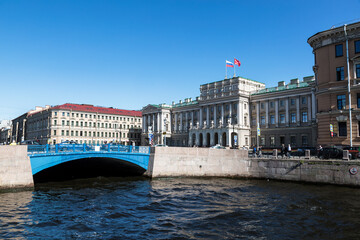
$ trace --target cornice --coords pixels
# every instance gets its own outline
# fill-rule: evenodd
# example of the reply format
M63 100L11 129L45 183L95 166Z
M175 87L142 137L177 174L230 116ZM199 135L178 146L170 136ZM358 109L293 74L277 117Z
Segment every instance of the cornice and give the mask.
M308 39L308 44L315 50L324 46L338 43L343 42L345 41L344 26L343 26L331 29L321 32L317 33L309 38ZM348 38L349 40L357 38L360 38L360 22L355 22L357 23L350 24L346 26Z

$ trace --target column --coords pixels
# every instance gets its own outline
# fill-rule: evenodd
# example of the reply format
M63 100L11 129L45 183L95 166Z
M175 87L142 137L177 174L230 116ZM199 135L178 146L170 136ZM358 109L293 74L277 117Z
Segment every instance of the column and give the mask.
M299 98L301 97L297 97L296 100L296 106L297 120L297 125L300 125L300 100Z
M237 122L239 126L242 126L243 125L243 121L244 115L242 111L243 111L243 101L239 101L238 103L237 116Z
M214 105L214 117L213 115L214 119L214 126L216 129L217 123L217 105Z
M206 124L207 126L205 127L209 128L210 126L210 108L211 107L207 106L206 119Z
M307 108L308 114L308 123L311 124L312 118L311 103L311 97L310 94L307 98L307 104L308 110Z
M151 122L151 117L150 119L151 115L149 113L147 116L147 127L146 131L148 132L148 127L150 126Z
M230 124L233 124L232 119L232 107L233 105L230 101L229 106L229 110Z
M315 120L316 116L316 104L315 91L313 90L312 89L311 102L312 108L311 106L312 112L312 120Z
M279 125L279 101L277 98L275 101L275 122L277 128Z
M183 114L181 111L180 116L180 125L179 130L182 131L183 129Z
M155 114L152 114L152 131L155 132Z
M190 115L191 113L190 117L191 115L191 121L193 128L195 124L194 121L194 111L191 111Z
M285 103L286 112L285 117L286 126L289 126L289 98L286 98Z
M161 133L161 113L157 113L156 116L157 114L157 132Z
M175 120L174 127L174 131L177 132L178 128L178 124L177 123L178 119L178 115L179 114L175 113Z
M267 100L265 103L265 111L266 109L265 118L265 127L268 128L269 126L269 118L268 120L269 116L268 118L269 112L269 103Z
M260 103L258 102L256 102L256 127L257 127L259 123L260 125Z
M223 125L225 125L224 118L224 104L221 104L221 120Z
M201 129L203 125L203 114L202 107L200 107L199 114L199 125Z
M188 126L189 122L188 121L188 117L189 113L187 112L185 112L185 129L184 129L187 133L188 131Z

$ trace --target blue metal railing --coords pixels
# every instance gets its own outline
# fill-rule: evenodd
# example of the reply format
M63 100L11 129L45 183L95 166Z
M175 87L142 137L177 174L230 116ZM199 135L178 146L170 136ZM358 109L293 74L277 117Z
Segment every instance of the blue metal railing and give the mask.
M120 152L137 153L150 154L150 147L142 146L120 145L114 145L108 144L98 145L76 144L60 144L52 145L49 144L45 145L28 145L28 154L45 153L56 153L79 152Z

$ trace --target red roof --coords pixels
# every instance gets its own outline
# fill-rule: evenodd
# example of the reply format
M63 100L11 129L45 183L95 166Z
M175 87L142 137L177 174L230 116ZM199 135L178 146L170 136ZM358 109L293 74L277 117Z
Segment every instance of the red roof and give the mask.
M105 114L121 115L137 117L141 117L143 112L139 111L131 110L127 110L112 108L99 107L91 105L85 104L77 104L65 103L67 104L58 105L51 108L52 109L58 109L69 110L85 112L89 112Z

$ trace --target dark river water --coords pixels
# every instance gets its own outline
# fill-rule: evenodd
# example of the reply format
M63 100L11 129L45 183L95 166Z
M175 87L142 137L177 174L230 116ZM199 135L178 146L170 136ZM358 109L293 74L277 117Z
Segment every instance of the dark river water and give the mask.
M274 181L215 178L198 179L194 178L167 178L151 180L143 178L95 178L55 183L39 184L35 191L0 193L0 239L23 239L360 239L360 189L323 185L313 185Z

